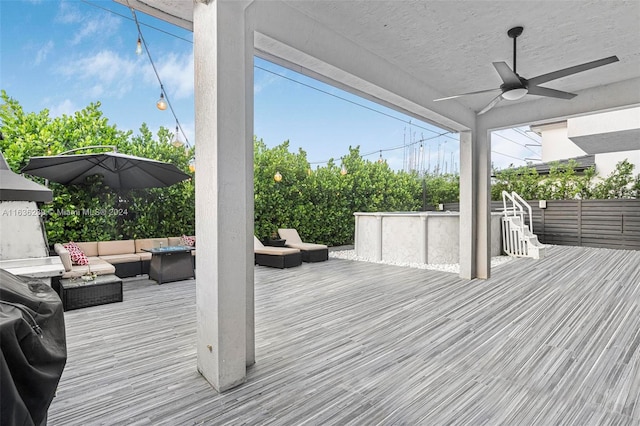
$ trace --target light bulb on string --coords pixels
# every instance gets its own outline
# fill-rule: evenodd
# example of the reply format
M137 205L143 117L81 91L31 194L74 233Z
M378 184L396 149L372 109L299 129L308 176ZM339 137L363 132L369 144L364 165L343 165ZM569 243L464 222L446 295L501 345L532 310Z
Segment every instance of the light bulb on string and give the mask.
M180 148L185 145L184 144L181 140L179 134L179 127L177 123L176 124L175 133L172 145L177 148Z
M346 165L342 165L342 167L340 171L340 174L344 176L345 175L349 172L347 170L345 166Z
M138 37L135 52L138 56L142 55L143 52L142 47L141 39L142 38Z
M162 111L166 110L167 108L167 104L163 93L162 91L160 97L158 100L156 104L157 108Z
M279 182L282 181L282 177L283 178L279 171L277 171L274 176L274 180L275 182Z
M382 156L382 150L380 150L380 154L379 156L378 163L381 164L385 161L384 160Z
M195 165L195 158L191 160L190 161L188 167L190 172L195 173L196 168Z

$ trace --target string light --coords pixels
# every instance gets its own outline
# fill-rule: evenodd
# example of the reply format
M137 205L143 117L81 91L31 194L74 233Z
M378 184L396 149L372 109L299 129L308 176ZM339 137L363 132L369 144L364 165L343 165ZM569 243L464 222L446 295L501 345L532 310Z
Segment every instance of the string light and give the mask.
M195 173L196 168L195 163L195 159L192 159L189 163L188 169L189 167L190 172Z
M382 150L380 150L380 154L379 156L378 163L382 164L384 161L383 157L382 156Z
M281 182L283 177L282 176L279 171L277 171L274 176L274 181L277 182Z
M190 147L189 141L179 121L168 96L164 88L158 72L147 45L141 30L140 24L134 9L130 6L127 0L127 5L129 6L132 16L137 28L140 42L146 53L161 89L161 94L156 104L157 108L161 110L165 110L169 108L176 122L177 126L182 133L187 146Z
M156 105L158 109L163 111L167 109L167 104L165 100L164 94L165 93L161 92L160 97L157 102Z
M180 140L178 123L176 121L176 125L174 138L172 144L174 147L179 148L183 147L184 145L184 143Z
M137 42L135 53L139 56L141 56L143 52L142 50L142 46L140 37L138 37Z
M343 176L347 174L348 172L345 166L346 165L342 165L342 167L340 171L340 174Z

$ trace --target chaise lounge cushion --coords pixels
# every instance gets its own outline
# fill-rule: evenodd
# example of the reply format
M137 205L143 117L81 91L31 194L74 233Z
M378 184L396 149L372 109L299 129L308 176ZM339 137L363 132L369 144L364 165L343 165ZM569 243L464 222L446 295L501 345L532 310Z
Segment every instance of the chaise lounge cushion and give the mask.
M278 233L280 237L286 240L286 246L299 249L302 253L303 261L308 262L316 262L328 260L328 247L322 244L306 243L302 241L296 229L279 229Z
M263 266L268 266L280 268L286 268L295 266L299 266L302 262L302 258L300 250L291 248L281 247L265 247L254 235L254 259L256 264Z

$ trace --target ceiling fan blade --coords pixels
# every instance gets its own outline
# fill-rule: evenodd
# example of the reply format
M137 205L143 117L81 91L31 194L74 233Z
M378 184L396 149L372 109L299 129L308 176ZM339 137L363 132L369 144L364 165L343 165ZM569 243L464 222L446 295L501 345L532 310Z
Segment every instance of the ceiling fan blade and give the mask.
M496 70L505 84L511 86L519 86L522 84L519 77L511 69L505 62L493 62L493 65Z
M500 88L496 88L494 89L490 89L472 92L465 93L452 96L443 98L436 99L433 101L440 101L453 99L464 96L471 95L494 92L501 90Z
M575 66L542 75L532 78L528 80L529 85L536 85L581 72L619 61L618 56L610 56L612 57L605 58Z
M549 97L565 99L571 99L578 95L576 94L538 86L532 86L530 85L528 89L528 93L533 95Z
M496 97L484 108L479 112L478 111L478 115L484 114L485 113L491 109L496 105L499 103L502 98L502 94L501 94Z

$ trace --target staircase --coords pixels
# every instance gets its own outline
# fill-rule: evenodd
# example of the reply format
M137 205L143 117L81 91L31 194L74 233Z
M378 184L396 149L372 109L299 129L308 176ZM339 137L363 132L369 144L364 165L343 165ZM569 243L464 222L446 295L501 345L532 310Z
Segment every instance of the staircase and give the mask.
M545 258L545 246L539 242L537 237L532 231L532 215L530 205L515 192L509 193L502 190L503 205L502 232L502 242L504 252L510 256L519 257L530 257L536 259Z

